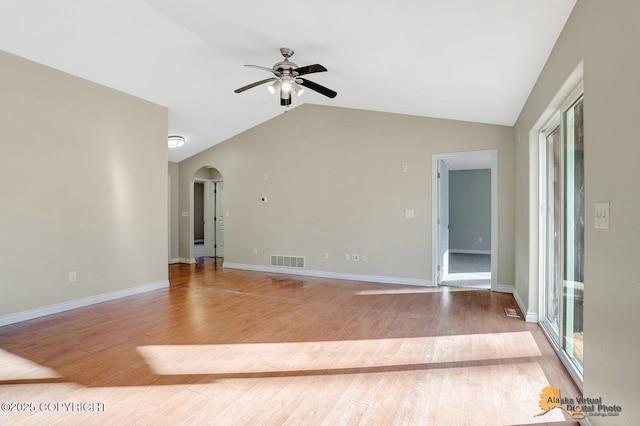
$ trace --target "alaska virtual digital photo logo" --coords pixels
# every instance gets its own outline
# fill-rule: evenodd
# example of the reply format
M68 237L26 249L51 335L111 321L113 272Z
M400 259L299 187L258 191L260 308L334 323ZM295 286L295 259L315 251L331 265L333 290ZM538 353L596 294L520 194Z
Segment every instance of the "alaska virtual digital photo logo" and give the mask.
M597 398L582 397L570 398L563 398L560 393L560 389L549 386L543 388L540 397L539 406L543 411L534 416L541 416L556 408L564 411L571 417L576 420L583 419L587 416L619 416L622 411L621 407L617 405L604 405L601 397Z

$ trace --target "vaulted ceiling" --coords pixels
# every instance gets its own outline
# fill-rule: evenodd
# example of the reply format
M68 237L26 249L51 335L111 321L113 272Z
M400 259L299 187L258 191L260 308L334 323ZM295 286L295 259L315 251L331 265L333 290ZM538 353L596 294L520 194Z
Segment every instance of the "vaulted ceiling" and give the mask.
M292 60L300 66L321 63L329 72L307 75L308 79L339 92L334 100L309 90L294 100L292 107L307 103L506 125L513 125L576 1L574 0L403 0L379 2L365 0L283 1L236 0L232 1L192 0L0 0L0 49L165 106L169 107L169 133L186 136L187 145L170 151L169 160L178 162L284 112L277 95L271 95L263 85L236 95L234 89L271 76L267 71L242 66L250 63L270 67L281 59L280 46L296 50Z

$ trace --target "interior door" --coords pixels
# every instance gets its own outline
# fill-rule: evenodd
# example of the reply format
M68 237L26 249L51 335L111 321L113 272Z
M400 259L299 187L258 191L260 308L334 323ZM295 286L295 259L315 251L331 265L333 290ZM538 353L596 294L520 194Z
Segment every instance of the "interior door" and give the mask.
M438 160L438 248L438 284L445 280L448 274L449 252L449 231L450 227L449 222L449 169L447 163L443 160Z
M216 224L215 229L215 257L224 257L224 225L225 215L223 205L224 182L215 182L215 220Z

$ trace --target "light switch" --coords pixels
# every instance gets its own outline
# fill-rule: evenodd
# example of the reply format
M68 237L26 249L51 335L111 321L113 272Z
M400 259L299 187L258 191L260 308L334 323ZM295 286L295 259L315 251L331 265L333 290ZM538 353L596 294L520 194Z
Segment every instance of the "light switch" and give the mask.
M187 211L182 211L181 213L181 217L185 218L188 217L189 217L189 212Z
M610 202L601 202L595 204L595 228L600 229L610 229Z

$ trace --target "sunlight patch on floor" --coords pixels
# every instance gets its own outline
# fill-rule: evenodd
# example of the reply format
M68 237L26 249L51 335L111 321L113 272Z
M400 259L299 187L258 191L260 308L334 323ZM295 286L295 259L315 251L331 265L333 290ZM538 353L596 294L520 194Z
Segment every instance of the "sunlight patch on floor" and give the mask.
M325 376L293 376L261 378L201 380L191 383L164 385L105 387L85 387L70 383L56 383L0 385L0 396L37 404L34 412L0 412L0 422L35 424L55 424L75 425L100 424L169 424L171 418L180 418L184 424L225 424L234 425L255 424L276 425L285 424L320 424L326 420L330 424L379 424L394 411L409 424L438 424L509 425L546 423L565 420L561 410L553 410L541 417L533 417L541 411L538 404L540 391L550 384L538 362L525 362L482 366L437 368L417 371L405 370L391 372L344 374ZM101 404L101 411L81 412L65 409L64 403L78 403ZM48 409L40 410L40 403L45 403Z
M0 381L20 380L41 379L49 379L61 377L56 371L50 368L42 366L32 361L6 351L0 348Z
M413 287L411 288L386 289L364 290L358 291L355 295L387 295L410 294L440 293L442 292L453 291L473 291L474 289L453 288L433 287L427 287L421 288Z
M414 365L419 369L442 363L504 359L539 356L541 353L530 332L501 333L391 339L371 339L339 341L189 345L162 345L140 346L136 349L157 375L260 373L289 372L302 374L334 369L347 369L410 366Z

